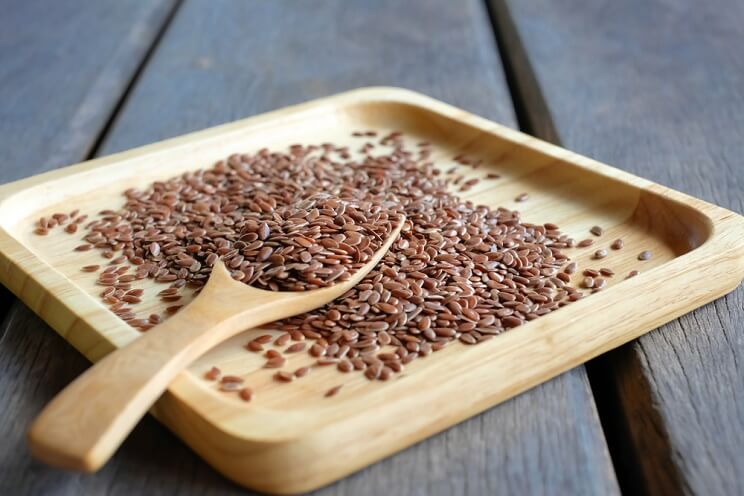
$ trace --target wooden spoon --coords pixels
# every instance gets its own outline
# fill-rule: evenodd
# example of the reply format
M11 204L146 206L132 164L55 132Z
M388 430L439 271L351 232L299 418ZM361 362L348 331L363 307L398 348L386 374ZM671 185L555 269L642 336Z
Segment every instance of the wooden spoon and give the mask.
M298 292L275 292L257 289L232 279L222 261L216 263L205 287L193 301L169 319L140 336L127 346L111 353L90 368L56 396L34 421L28 433L28 441L32 454L42 462L68 469L95 472L110 458L129 433L179 373L200 356L219 343L245 330L305 312L327 304L355 286L377 265L399 234L404 222L402 215L397 227L368 263L355 272L349 280L321 289Z

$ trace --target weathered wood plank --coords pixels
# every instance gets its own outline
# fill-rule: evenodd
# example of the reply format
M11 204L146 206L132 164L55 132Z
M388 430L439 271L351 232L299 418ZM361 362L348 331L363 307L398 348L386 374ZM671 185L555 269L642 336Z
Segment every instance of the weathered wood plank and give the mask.
M732 1L709 3L683 0L674 2L632 0L624 2L522 0L507 2L559 138L565 146L741 213L744 209L744 176L742 169L744 122L744 51L744 3ZM602 363L602 369L612 373L612 401L620 406L619 417L612 421L631 435L631 446L625 457L633 456L637 474L629 473L628 487L642 487L651 494L744 494L744 459L741 454L744 443L744 345L739 326L744 314L744 290L740 287L733 293L651 333L611 354Z
M85 159L105 126L151 45L175 5L175 0L160 0L155 2L80 0L61 2L3 2L0 6L0 165L0 181L5 182ZM76 354L68 352L58 338L37 323L29 333L15 323L26 310L3 289L1 314L5 319L7 306L16 307L0 328L0 408L0 494L78 494L78 477L53 472L38 473L26 454L23 438L27 421L48 397L85 368L85 361ZM49 395L37 396L35 392L49 387ZM99 485L90 489L95 493L106 488Z
M360 86L388 84L412 88L513 126L515 122L484 7L479 1L364 2L360 1L289 2L224 1L184 3L104 141L103 153L113 152L305 100ZM322 490L320 494L482 494L505 493L552 494L556 492L615 494L617 488L583 368L579 368L431 439ZM36 478L47 480L32 487L40 493L56 485L75 486L79 492L118 492L130 494L146 487L149 494L180 492L229 492L231 487L148 418L104 471L85 478L55 472L35 464L31 465ZM13 330L23 337L11 341L14 352L31 358L14 362L12 373L18 376L17 384L34 384L47 375L44 365L54 377L33 395L19 392L13 397L14 411L22 424L83 367L75 353L23 307L13 312ZM30 488L28 461L16 463L15 468L26 471L16 479L16 487ZM49 351L32 360L40 345L31 343L48 343ZM59 365L77 359L73 367ZM39 367L28 371L29 361Z

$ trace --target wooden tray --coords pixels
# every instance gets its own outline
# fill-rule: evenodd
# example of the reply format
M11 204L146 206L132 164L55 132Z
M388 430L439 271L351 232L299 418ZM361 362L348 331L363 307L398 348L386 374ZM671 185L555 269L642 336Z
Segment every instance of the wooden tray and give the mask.
M584 239L592 225L602 225L606 232L591 248L566 250L583 267L610 267L617 273L607 289L474 347L456 344L412 364L392 382L369 382L360 374L345 374L325 368L289 385L273 383L259 356L243 349L249 333L219 345L177 378L152 412L219 471L240 484L268 492L291 493L315 489L408 446L634 338L735 288L744 275L744 220L739 215L618 170L412 92L393 88L370 88L338 95L47 173L0 187L0 280L88 358L94 361L139 335L101 304L95 275L79 271L80 266L104 261L98 252L73 252L81 237L55 229L48 237L33 234L35 218L77 208L90 215L106 208L120 208L122 191L207 165L234 152L251 152L263 147L282 148L299 141L308 144L329 141L359 145L360 139L350 137L351 130L403 131L411 140L433 142L435 162L449 170L454 156L462 153L485 162L478 170L460 165L462 174L483 179L463 197L478 203L521 210L527 222L553 222L577 239ZM250 404L217 390L201 376L212 365L245 378L258 394ZM600 262L589 260L591 253L621 236L626 246ZM165 306L152 296L138 307L146 315ZM328 399L322 393L335 384L346 384L338 396ZM300 353L289 360L294 369L312 358ZM655 257L643 263L636 258L641 250L651 250ZM163 286L150 282L146 294L153 295ZM631 268L642 270L634 279L623 278ZM516 204L514 197L529 192L530 200ZM497 172L502 178L485 180L488 172Z

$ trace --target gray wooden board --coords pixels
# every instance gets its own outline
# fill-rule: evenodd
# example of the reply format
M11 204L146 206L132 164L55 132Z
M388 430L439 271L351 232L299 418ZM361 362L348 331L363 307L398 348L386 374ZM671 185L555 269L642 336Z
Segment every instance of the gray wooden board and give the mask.
M478 1L365 2L361 1L272 2L219 0L184 2L104 140L102 153L114 152L320 96L367 85L397 85L417 90L513 126L514 118L484 6ZM506 493L553 494L559 491L576 494L617 494L617 486L583 368L577 368L527 393L320 491L324 494L483 494ZM33 486L50 492L58 488L61 494L95 492L128 493L146 488L148 493L222 493L237 489L219 477L153 421L146 418L107 468L87 478L64 474L23 460L13 462L20 472L13 486L22 492L31 489L29 470L47 483ZM19 307L11 316L13 354L26 355L10 364L16 390L11 399L20 431L39 407L83 368L80 358L25 308ZM27 457L18 445L15 454L19 459Z
M28 1L0 1L0 163L0 182L6 182L85 159L176 2L170 0L143 2L136 0L72 0L63 2ZM0 486L0 494L49 494L75 487L78 477L50 475L29 461L22 438L28 421L52 394L85 368L85 359L73 352L37 320L28 329L15 323L29 312L2 288L2 309L15 307L0 328ZM38 394L50 387L49 394Z
M692 1L632 0L621 2L582 0L512 0L508 5L555 127L564 146L738 212L744 212L744 3L737 1L705 2ZM649 493L744 494L744 336L741 323L744 318L744 291L741 286L733 293L685 316L612 353L608 360L623 418L630 430L642 482Z

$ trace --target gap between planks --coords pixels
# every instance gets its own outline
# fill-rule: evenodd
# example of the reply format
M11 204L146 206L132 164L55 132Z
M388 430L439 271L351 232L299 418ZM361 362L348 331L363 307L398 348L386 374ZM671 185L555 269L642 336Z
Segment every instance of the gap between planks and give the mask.
M561 145L560 137L518 31L505 0L485 0L504 70L506 80L521 131L557 145ZM622 350L625 346L600 356L585 364L590 385L617 479L623 494L649 494L648 488L644 484L639 467L641 454L638 447L633 444L630 423L634 421L623 414L619 392L616 387L617 382L610 380L610 374L623 372L612 365L618 357L627 356ZM645 412L642 417L652 419L646 427L655 431L654 437L661 442L654 443L653 456L660 457L660 466L664 466L665 488L682 491L683 485L674 465L670 459L670 447L663 423L652 410L650 403L651 399L648 389L640 385L637 392L644 399L643 404Z

